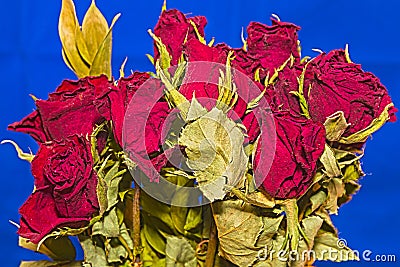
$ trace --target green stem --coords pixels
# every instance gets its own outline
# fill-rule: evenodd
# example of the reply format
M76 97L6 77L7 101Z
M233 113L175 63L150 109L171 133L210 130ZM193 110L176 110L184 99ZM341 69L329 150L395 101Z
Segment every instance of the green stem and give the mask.
M284 249L288 246L285 246L289 243L289 250L297 250L299 242L300 237L300 233L299 231L300 229L298 217L298 211L297 200L295 199L286 199L281 202L282 207L285 212L286 216L287 229L286 232L286 239L283 245L283 249Z
M217 232L217 228L215 223L213 217L212 217L210 229L210 233L207 250L206 258L204 267L213 267L214 265L217 248L218 243Z

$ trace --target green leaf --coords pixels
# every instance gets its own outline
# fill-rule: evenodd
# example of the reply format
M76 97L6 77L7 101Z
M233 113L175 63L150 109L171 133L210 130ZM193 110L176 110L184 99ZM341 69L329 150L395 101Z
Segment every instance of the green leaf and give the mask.
M119 220L117 214L117 208L115 207L109 211L104 214L103 219L95 223L94 224L92 228L92 234L95 235L101 235L109 238L114 237L118 237L120 233L119 226Z
M68 237L59 236L61 237L47 237L43 242L39 244L35 244L22 237L19 237L19 246L37 252L44 254L56 261L71 261L75 259L76 255L75 247L74 246Z
M101 245L100 242L95 242L95 240L89 236L83 235L79 235L78 237L84 253L84 262L91 264L91 266L105 267L110 266L107 261L106 253L104 249Z
M348 124L342 111L339 111L327 117L327 118L324 124L326 131L326 139L330 141L339 141L343 134L350 124Z
M95 55L106 36L109 30L107 21L103 15L97 7L94 0L93 0L89 8L84 17L82 25L82 32L89 54L89 62L93 62Z
M116 22L120 16L122 14L117 14L113 19L109 29L104 39L96 52L96 54L93 60L92 64L90 68L89 75L96 76L103 74L105 74L110 80L112 77L111 63L112 45L112 30Z
M175 227L171 217L171 208L170 206L158 201L145 193L146 192L141 192L140 200L142 211L153 217L158 218L169 228L171 229L175 229Z
M190 244L186 239L173 236L169 236L171 237L167 237L166 254L166 267L173 267L177 266L186 267L196 267L197 265L196 255L194 250Z
M165 258L160 258L157 253L153 250L151 246L147 241L146 239L143 231L141 231L141 241L143 249L142 256L143 267L156 266L165 266Z
M171 218L176 229L179 233L183 234L185 233L185 229L186 218L188 214L188 209L185 204L188 200L189 196L189 190L185 190L185 187L178 189L177 191L172 199L172 204L170 209L171 217ZM174 203L179 205L181 206L174 206Z
M389 120L390 116L389 111L394 105L395 104L391 103L387 105L378 118L375 118L371 123L371 124L364 129L357 132L347 137L342 137L339 141L340 143L345 144L361 143L366 141L366 140L370 135L378 130Z
M118 238L112 238L106 242L105 245L105 249L108 263L118 263L120 264L124 262L122 261L128 258L128 252L124 247L118 240Z
M187 216L185 219L186 221L184 227L185 233L188 232L196 233L202 225L203 221L202 215L203 215L201 207L193 207L189 209ZM199 237L201 237L201 233L199 233Z
M162 254L160 255L165 255L166 244L166 240L165 239L160 233L157 228L157 225L154 225L144 224L142 231L144 233L144 237L147 241L150 246L158 253Z
M23 267L82 267L82 262L80 261L73 261L75 262L67 261L22 261L20 265L18 266Z
M339 238L333 233L320 230L314 240L314 244L313 249L316 255L316 259L320 261L329 261L340 262L354 260L359 260L356 254L348 247L344 244L343 240L339 240Z

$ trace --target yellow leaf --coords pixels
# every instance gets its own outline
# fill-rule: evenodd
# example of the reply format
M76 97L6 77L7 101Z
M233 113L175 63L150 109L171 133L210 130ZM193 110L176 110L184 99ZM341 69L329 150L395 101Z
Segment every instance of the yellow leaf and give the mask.
M96 5L94 0L92 2L83 20L82 26L82 30L83 38L86 44L89 57L89 62L93 62L98 50L105 39L109 31L108 24L105 18Z
M89 66L91 65L92 61L92 59L89 54L88 48L84 39L83 34L79 25L77 25L76 30L76 44L78 51L81 56L83 61Z
M65 55L66 63L76 74L79 77L83 77L88 75L89 68L84 62L81 57L78 51L76 44L76 30L79 25L76 14L74 4L72 0L62 0L62 6L59 19L59 23L58 27L59 33L60 38Z
M95 56L90 69L89 75L97 76L98 75L105 74L107 77L112 78L111 63L112 41L112 30L116 22L120 16L122 14L117 14L114 18L108 31Z

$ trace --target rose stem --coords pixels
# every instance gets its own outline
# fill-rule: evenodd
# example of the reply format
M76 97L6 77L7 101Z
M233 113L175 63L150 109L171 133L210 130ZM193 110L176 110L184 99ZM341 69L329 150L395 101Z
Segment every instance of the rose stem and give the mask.
M215 258L217 247L218 240L217 237L217 228L212 215L211 219L212 217L210 228L210 233L209 240L208 244L206 258L204 267L213 267L214 265Z
M133 236L134 252L136 257L135 261L140 261L140 249L141 245L140 234L140 189L138 185L134 182L134 189L133 210Z

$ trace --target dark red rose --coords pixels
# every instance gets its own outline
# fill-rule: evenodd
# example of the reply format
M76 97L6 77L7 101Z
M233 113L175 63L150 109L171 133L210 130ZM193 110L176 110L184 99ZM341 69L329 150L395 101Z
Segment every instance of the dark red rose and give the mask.
M220 75L219 70L221 66L225 66L228 51L227 46L211 47L202 43L199 40L193 39L184 44L184 53L189 64L187 68L185 79L180 87L179 91L190 101L194 95L198 99L204 98L201 103L207 108L210 109L215 106L215 101L218 97L218 79ZM205 62L197 64L194 62Z
M228 53L233 50L225 44L219 44L211 47L202 43L194 38L184 44L184 53L188 62L187 75L179 91L190 101L194 95L208 110L214 107L218 98L219 94L218 84L220 76L220 69L225 73L225 69ZM231 119L236 120L241 119L247 129L250 141L254 141L259 131L257 121L252 112L246 115L247 104L252 100L261 94L263 88L260 83L255 83L236 65L234 59L231 63L232 67L232 81L236 86L238 94L238 99L232 110L227 114ZM195 83L190 81L195 79Z
M158 181L158 173L154 167L161 169L163 161L155 161L152 165L151 158L160 156L164 152L162 148L162 133L164 125L167 117L172 111L169 107L167 102L162 99L164 88L160 80L153 79L146 73L135 72L130 76L119 81L117 90L109 94L111 104L112 116L114 127L114 134L118 143L143 172L149 177L150 181Z
M299 63L300 57L298 50L298 41L297 32L300 28L294 24L272 20L272 26L268 26L264 24L256 22L251 22L247 29L248 36L247 39L247 51L240 49L236 49L236 60L238 65L249 75L253 76L257 69L259 69L262 80L269 72L271 76L275 69L280 67L292 54L296 63Z
M82 135L90 134L95 126L106 119L110 119L110 109L108 100L106 96L112 89L112 83L108 81L107 77L103 75L98 77L91 77L83 78L77 81L64 80L55 92L50 94L48 100L38 100L35 102L38 109L20 121L9 125L8 129L30 134L37 142L44 142L54 140L60 140L71 135L77 134Z
M325 144L325 129L322 124L308 120L302 117L296 117L287 112L274 113L274 120L276 132L276 146L275 155L270 154L270 152L263 150L270 140L269 131L268 127L263 129L256 152L254 162L256 180L263 179L263 186L267 193L276 198L284 199L291 198L296 198L302 195L312 183L313 178L316 170L317 162L324 150ZM273 156L271 168L266 167L271 160Z
M278 73L278 76L274 82L274 83L268 86L268 90L273 90L275 97L275 106L279 108L279 110L288 111L296 115L302 115L302 110L301 112L299 98L291 92L299 90L299 84L298 80L303 70L299 67L295 66L291 67L287 66Z
M122 147L122 132L125 114L127 108L133 96L141 85L147 81L150 77L149 73L135 72L128 77L119 79L117 87L114 91L109 94L110 103L111 107L111 118L113 122L113 130L115 138L118 144Z
M65 139L41 144L38 152L32 162L32 172L35 179L35 190L19 210L21 215L21 226L18 232L20 236L29 239L32 243L37 243L44 237L58 227L68 226L69 227L83 227L93 216L99 209L96 192L97 180L97 176L93 168L93 162L89 142L82 136L75 135Z
M194 22L201 36L204 36L204 27L206 26L207 22L206 18L202 16L198 16L190 18L188 18L181 12L175 9L167 10L162 13L157 24L154 29L154 34L160 38L164 45L166 45L168 52L172 56L172 60L171 64L174 65L178 64L178 61L182 54L182 47L185 40L197 39L197 36L194 28L191 24L190 21ZM157 59L159 55L157 48L155 48L155 59Z
M350 125L343 135L347 136L366 128L372 121L380 115L386 106L392 102L387 90L381 83L378 78L371 73L363 71L360 65L347 62L344 50L334 50L327 54L323 53L316 57L307 67L305 86L305 94L309 107L310 116L314 120L323 123L327 117L338 111L343 111L347 121ZM390 121L396 120L395 113L396 109L394 107L389 110L390 114ZM309 85L311 89L308 92Z

